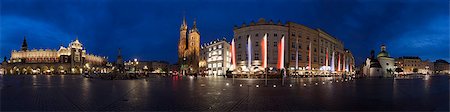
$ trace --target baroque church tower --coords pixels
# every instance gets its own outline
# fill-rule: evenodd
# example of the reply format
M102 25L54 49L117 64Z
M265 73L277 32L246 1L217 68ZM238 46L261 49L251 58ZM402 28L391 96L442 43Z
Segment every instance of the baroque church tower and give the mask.
M182 24L180 28L180 39L178 45L178 62L180 65L180 69L183 74L193 74L197 73L199 67L198 62L199 64L200 52L200 34L196 26L196 21L194 20L193 24L193 28L189 30L188 34L188 29L185 18L183 18L183 20Z

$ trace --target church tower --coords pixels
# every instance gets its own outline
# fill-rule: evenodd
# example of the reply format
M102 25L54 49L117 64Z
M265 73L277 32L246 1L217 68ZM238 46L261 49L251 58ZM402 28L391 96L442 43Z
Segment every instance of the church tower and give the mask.
M178 62L181 66L182 65L184 64L183 60L185 60L184 58L186 57L186 53L185 53L187 49L187 36L186 38L187 32L187 26L185 18L184 17L180 28L180 36L178 46Z
M194 19L193 28L189 30L188 31L188 27L186 23L186 19L184 17L180 28L180 37L178 45L178 62L180 66L180 72L183 74L196 74L199 67L200 47L200 34L196 26L196 22Z
M27 47L28 49L27 44L26 37L24 35L24 39L22 45L21 50L24 51L28 50Z
M190 72L197 72L197 71L199 67L198 62L199 64L200 54L200 34L196 26L196 21L194 18L193 24L193 28L189 31L188 38L189 36L188 43L189 43L188 48L190 51L191 55L189 61L190 65L191 64L190 68L192 68L192 71Z
M121 54L121 50L119 47L118 51L118 55L116 60L116 64L119 65L123 65L123 59Z

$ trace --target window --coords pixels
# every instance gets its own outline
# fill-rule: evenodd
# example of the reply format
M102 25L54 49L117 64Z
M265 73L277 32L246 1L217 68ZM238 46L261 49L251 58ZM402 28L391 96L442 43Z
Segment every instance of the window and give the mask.
M389 63L386 63L386 65L389 65Z
M298 60L302 60L302 57L300 53L298 55Z
M291 54L291 60L295 60L295 54Z
M222 48L222 45L221 44L219 45L218 46L219 49Z
M296 48L294 47L296 46L294 42L292 42L292 48Z
M255 46L259 46L259 42L257 40L255 43Z
M239 42L238 47L239 48L241 48L241 44Z
M277 34L275 32L274 37L277 37Z
M239 36L238 39L241 39L241 36Z
M218 54L221 55L222 53L221 49L220 51L219 49Z
M257 32L255 35L255 37L258 37L259 36Z
M222 67L222 63L218 63L217 67Z
M213 48L209 48L209 51L213 50L211 49Z
M316 48L314 48L314 52L316 52Z
M274 47L277 47L277 42L274 42Z

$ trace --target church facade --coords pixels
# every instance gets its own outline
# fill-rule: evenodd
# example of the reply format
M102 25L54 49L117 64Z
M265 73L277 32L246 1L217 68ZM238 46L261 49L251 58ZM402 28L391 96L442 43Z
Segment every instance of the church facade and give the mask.
M58 50L54 49L36 49L28 50L28 46L25 38L24 38L21 49L18 51L14 50L11 52L11 56L9 60L5 57L2 63L3 74L80 74L88 72L100 73L108 71L106 67L107 61L106 57L104 57L86 53L86 51L83 47L78 38L73 41L66 47L61 45Z
M381 50L379 54L375 57L373 49L371 52L371 56L368 58L366 60L362 69L364 69L362 71L365 76L372 77L392 77L394 76L395 68L396 68L395 63L395 58L391 57L390 56L386 49L386 47L385 45L381 45Z
M183 74L194 74L198 73L199 68L200 50L200 34L196 26L196 21L194 20L192 29L188 29L188 26L184 17L180 29L180 37L178 45L178 63L180 67L180 72Z

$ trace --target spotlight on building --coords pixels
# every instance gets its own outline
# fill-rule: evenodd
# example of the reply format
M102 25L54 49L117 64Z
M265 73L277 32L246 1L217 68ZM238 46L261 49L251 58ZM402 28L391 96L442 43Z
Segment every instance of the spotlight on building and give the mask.
M316 85L318 85L317 81L315 84Z
M290 84L289 87L292 87L294 85Z
M323 86L325 83L326 82L322 82Z
M230 85L228 84L230 83L226 83L226 86Z
M241 87L242 87L242 84L238 85Z
M256 88L259 88L259 85L256 85Z
M304 84L302 85L306 87L306 84Z
M274 88L276 88L276 85L273 85Z

